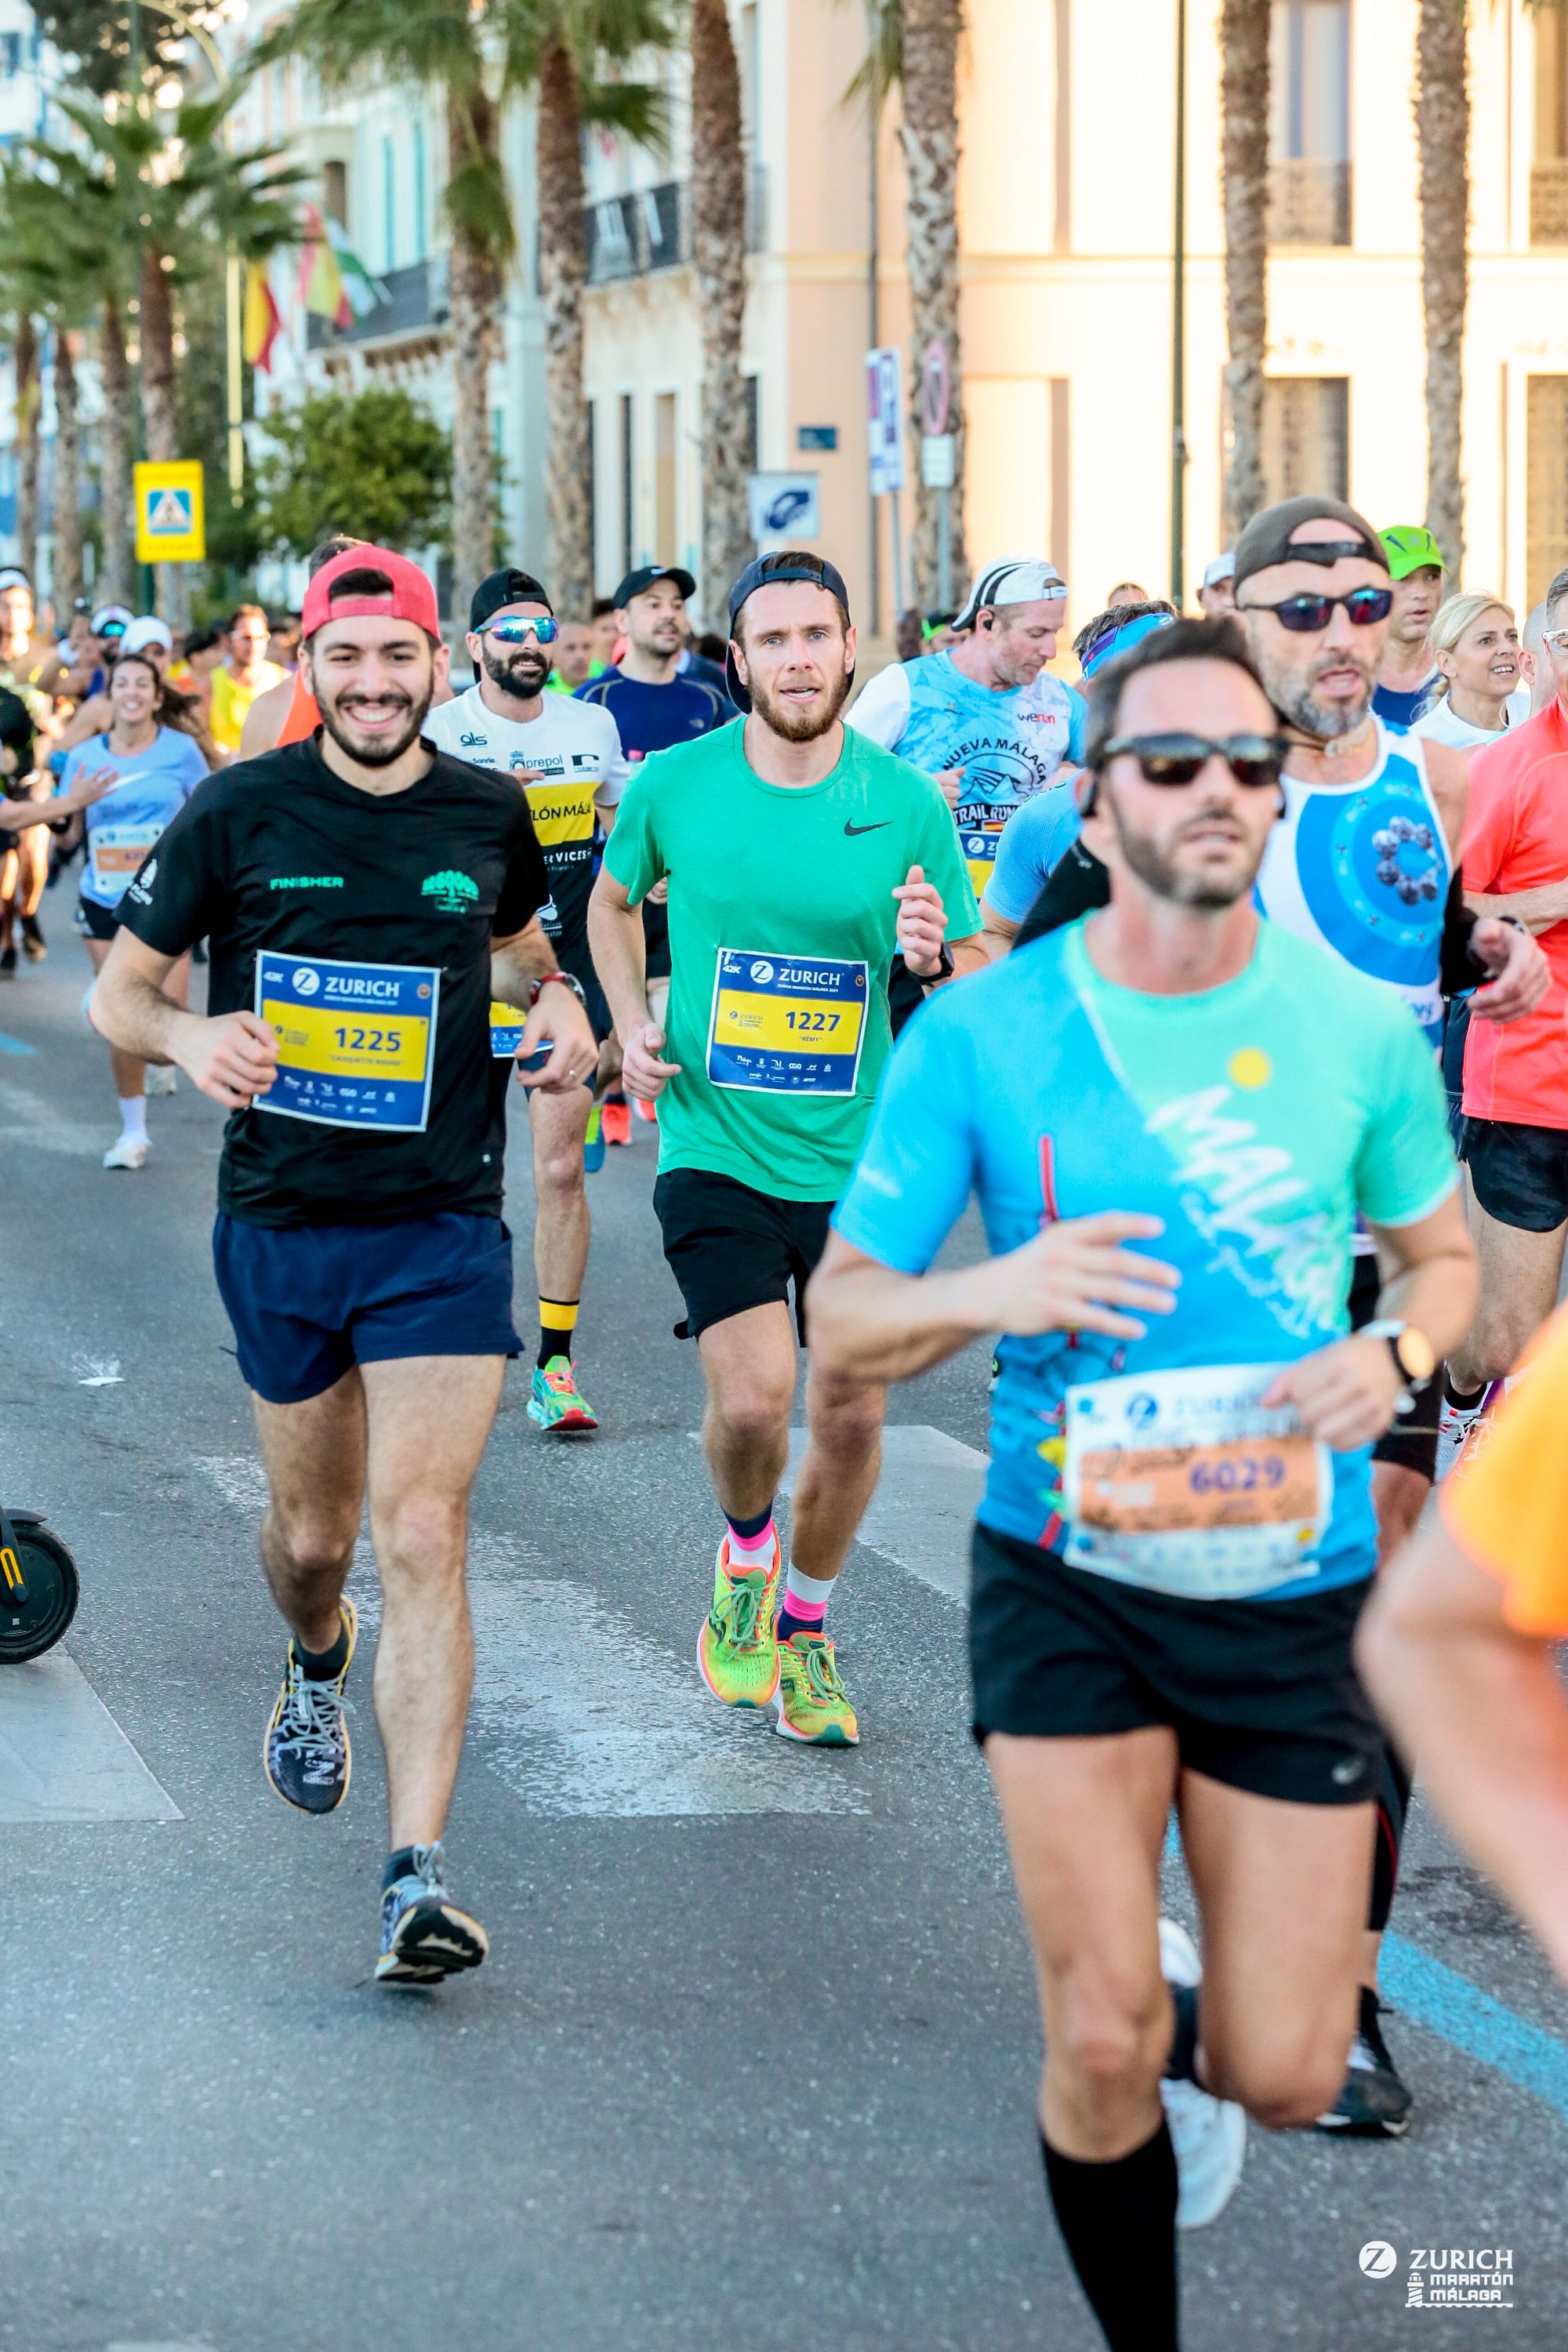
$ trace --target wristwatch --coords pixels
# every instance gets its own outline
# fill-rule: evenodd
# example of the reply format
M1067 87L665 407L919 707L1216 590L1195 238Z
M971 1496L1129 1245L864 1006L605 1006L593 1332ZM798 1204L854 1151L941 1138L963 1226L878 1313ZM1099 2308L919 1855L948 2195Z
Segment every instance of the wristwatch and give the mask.
M952 977L954 970L953 959L944 940L940 947L938 966L935 971L928 973L915 972L914 976L924 987L931 987Z
M1382 1339L1387 1342L1405 1393L1398 1410L1408 1411L1411 1401L1409 1391L1414 1386L1430 1379L1436 1369L1436 1355L1429 1340L1413 1324L1384 1318L1364 1325L1358 1336Z
M536 978L530 984L529 1005L531 1010L537 1003L540 993L545 986L552 984L563 984L575 995L580 1004L585 1005L585 993L582 984L573 974L561 970L554 970Z

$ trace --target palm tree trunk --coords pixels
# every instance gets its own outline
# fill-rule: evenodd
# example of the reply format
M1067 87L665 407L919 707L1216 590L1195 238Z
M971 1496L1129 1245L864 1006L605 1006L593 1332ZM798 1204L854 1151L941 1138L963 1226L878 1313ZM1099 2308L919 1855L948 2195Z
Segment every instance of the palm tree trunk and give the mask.
M173 305L169 276L154 246L143 247L140 283L140 369L144 442L149 460L172 460L180 457L175 388ZM156 607L171 626L183 624L184 608L183 566L170 562L155 566Z
M100 429L100 469L101 572L96 585L100 600L128 603L133 600L134 582L131 518L132 499L130 391L123 323L117 299L110 296L103 303L100 344L102 415Z
M52 594L58 627L63 635L74 602L82 594L79 402L71 332L57 325L55 336L54 377L55 419L53 506Z
M703 331L701 426L703 606L710 620L724 610L727 591L752 553L747 507L747 471L755 459L747 440L747 408L740 360L747 289L745 177L738 65L724 0L694 0L689 36L691 71L691 236Z
M1419 145L1423 257L1423 296L1427 353L1426 387L1428 435L1428 478L1426 523L1444 552L1450 577L1460 575L1464 553L1462 458L1463 342L1468 297L1468 0L1421 0L1417 39L1416 122Z
M1225 280L1229 354L1225 370L1231 445L1225 490L1226 537L1231 545L1247 520L1265 504L1267 495L1262 459L1264 369L1267 342L1268 130L1271 0L1223 0L1222 34L1223 185L1226 238Z
M449 256L448 302L454 377L452 539L453 542L453 607L464 625L474 589L493 566L496 462L490 426L489 376L500 337L500 268L493 249L459 222L454 225ZM489 158L498 154L498 125L494 108L480 90L447 103L448 164L453 176L471 163L476 142Z
M594 563L590 522L591 451L583 374L583 294L586 273L585 189L582 158L581 98L576 68L566 46L555 39L543 46L539 63L536 151L541 291L545 327L548 459L548 526L553 593L558 610L572 617L586 617L593 596Z
M39 446L38 430L40 400L39 348L33 317L24 311L16 318L14 339L16 400L16 523L18 564L32 583L37 582L38 516Z
M913 430L918 443L921 429L921 385L927 347L937 341L946 352L952 387L949 429L955 436L955 480L950 497L952 590L956 598L966 591L969 574L964 539L963 479L965 441L959 322L959 254L955 189L959 151L955 72L963 13L953 0L900 0L903 110L900 135L908 187L906 243L911 312ZM926 488L917 470L912 553L916 600L925 609L934 606L938 591L939 491Z

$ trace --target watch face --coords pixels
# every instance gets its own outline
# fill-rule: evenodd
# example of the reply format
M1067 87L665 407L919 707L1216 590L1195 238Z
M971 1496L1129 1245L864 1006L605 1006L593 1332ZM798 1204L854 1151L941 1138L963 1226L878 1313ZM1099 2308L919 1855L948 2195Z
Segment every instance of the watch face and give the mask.
M1407 1377L1414 1381L1426 1381L1436 1370L1436 1352L1424 1334L1407 1326L1401 1333L1395 1344L1400 1363Z

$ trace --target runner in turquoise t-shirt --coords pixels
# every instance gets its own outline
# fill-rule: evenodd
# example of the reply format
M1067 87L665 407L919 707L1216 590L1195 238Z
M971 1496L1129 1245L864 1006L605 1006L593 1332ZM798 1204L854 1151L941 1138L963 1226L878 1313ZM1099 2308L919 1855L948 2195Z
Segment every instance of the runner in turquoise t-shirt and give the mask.
M1076 2270L1114 2352L1176 2352L1175 2228L1213 2220L1240 2177L1247 2111L1273 2128L1310 2124L1338 2094L1355 2019L1382 1735L1352 1666L1352 1636L1375 1560L1369 1451L1417 1377L1466 1329L1476 1286L1436 1069L1405 1007L1324 951L1261 921L1250 894L1279 807L1285 742L1237 630L1205 621L1152 635L1091 688L1085 764L1118 841L1110 908L1012 956L925 1013L899 1053L810 1297L819 1368L866 1380L911 1378L989 1330L1004 1328L990 1476L975 1534L971 1643L975 1724L998 1794L1042 1990L1047 2056L1040 2110L1047 2184ZM1160 1916L1162 1849L1176 1805L1205 1934L1206 1979L1185 1931ZM1381 1321L1345 1336L1355 1213L1372 1225L1388 1280ZM953 1273L929 1271L973 1191L994 1255Z
M710 1388L704 1444L728 1529L719 1548L713 1605L699 1636L699 1662L710 1690L726 1705L777 1707L780 1732L817 1745L852 1744L859 1731L824 1628L826 1601L877 1478L884 1395L880 1386L809 1377L809 1444L795 1486L787 1579L772 1514L786 1456L797 1351L787 1305L792 1281L802 1336L800 1299L861 1143L890 1046L887 979L895 947L928 989L982 961L978 914L947 806L933 781L845 729L839 716L854 673L855 642L841 577L816 556L780 555L747 567L731 597L730 688L746 720L651 757L627 786L589 912L592 951L623 1047L626 1091L659 1104L660 1161L654 1202ZM649 1020L638 905L667 877L671 960L668 1032Z

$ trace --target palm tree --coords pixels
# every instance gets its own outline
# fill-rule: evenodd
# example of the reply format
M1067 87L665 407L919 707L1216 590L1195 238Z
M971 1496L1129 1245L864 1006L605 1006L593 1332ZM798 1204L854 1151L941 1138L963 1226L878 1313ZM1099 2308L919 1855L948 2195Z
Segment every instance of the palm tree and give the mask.
M101 296L99 342L101 418L100 427L100 492L102 536L100 583L105 600L128 602L134 592L133 539L132 533L132 435L130 375L121 301L116 293L108 290Z
M449 236L448 303L454 377L453 473L454 605L461 612L494 558L494 461L488 376L500 342L500 303L505 277L516 259L517 229L500 156L500 126L507 100L532 89L539 96L538 161L541 278L546 321L551 542L555 593L563 610L585 609L592 581L587 524L589 466L582 383L581 293L586 266L581 129L599 65L668 41L661 0L300 0L300 5L254 52L258 64L286 54L306 55L329 91L389 83L437 93L446 113L448 170L444 202ZM633 121L649 117L657 94L621 85Z
M900 140L907 178L906 248L911 313L911 387L916 436L921 433L921 387L927 350L934 341L945 353L952 388L949 429L955 436L955 475L950 499L952 586L961 595L968 582L963 503L964 423L959 315L959 250L955 193L959 151L956 77L963 13L957 0L899 0L902 97ZM927 608L935 603L938 587L938 500L941 495L917 478L912 554L917 601Z
M216 93L184 99L172 110L155 110L144 100L121 101L106 110L62 99L61 109L82 136L81 154L36 146L33 156L47 158L63 182L83 173L110 196L119 250L136 273L136 293L126 305L136 313L143 436L147 457L162 461L180 457L177 402L177 296L183 285L219 267L226 244L234 244L245 258L258 258L296 239L295 193L304 175L282 167L280 148L229 149L221 133L244 85L237 80ZM157 567L157 603L165 615L183 612L184 583L181 566ZM113 333L107 334L105 356L112 373L119 357Z
M1267 498L1262 460L1264 366L1267 343L1267 285L1271 0L1222 0L1223 185L1226 242L1225 283L1229 355L1225 371L1231 442L1225 489L1225 531L1229 544Z
M13 335L16 467L16 530L18 563L32 582L37 578L39 455L38 426L40 401L39 351L35 320L25 308L16 315Z
M1426 523L1444 552L1450 574L1460 574L1464 553L1462 455L1463 344L1468 299L1468 262L1469 98L1468 84L1468 0L1420 0L1416 53L1415 117L1419 146L1423 299L1427 354L1426 389L1428 436Z
M710 617L722 608L725 592L752 555L745 476L756 455L748 446L746 399L741 364L747 281L746 187L739 68L724 0L693 0L689 30L691 129L690 203L692 257L699 289L703 338L701 439L703 483L702 574L705 606Z

